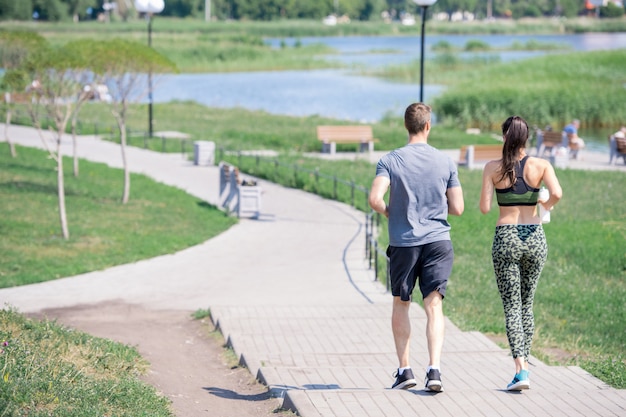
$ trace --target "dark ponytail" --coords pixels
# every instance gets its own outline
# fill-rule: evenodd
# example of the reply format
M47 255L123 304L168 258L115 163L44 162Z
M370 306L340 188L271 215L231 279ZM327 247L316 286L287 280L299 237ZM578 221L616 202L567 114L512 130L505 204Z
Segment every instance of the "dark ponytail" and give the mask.
M515 170L515 165L519 163L520 150L525 149L529 134L528 126L525 120L518 116L510 116L502 125L502 132L504 140L502 156L502 160L500 168L500 181L506 178L508 179L512 186L516 181Z

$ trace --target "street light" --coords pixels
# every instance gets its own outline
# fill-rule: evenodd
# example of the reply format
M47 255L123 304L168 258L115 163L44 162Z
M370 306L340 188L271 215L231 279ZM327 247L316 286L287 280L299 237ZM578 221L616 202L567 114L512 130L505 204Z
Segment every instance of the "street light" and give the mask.
M152 27L152 15L155 13L160 13L164 8L164 0L135 0L135 7L138 12L145 14L148 20L148 46L151 47ZM148 75L148 97L149 101L148 110L148 134L150 138L153 136L153 108L152 85L152 71L150 69Z
M426 11L428 7L433 5L437 0L413 0L417 5L421 7L421 47L420 70L420 102L423 102L423 88L424 84L423 79L424 69L424 48Z

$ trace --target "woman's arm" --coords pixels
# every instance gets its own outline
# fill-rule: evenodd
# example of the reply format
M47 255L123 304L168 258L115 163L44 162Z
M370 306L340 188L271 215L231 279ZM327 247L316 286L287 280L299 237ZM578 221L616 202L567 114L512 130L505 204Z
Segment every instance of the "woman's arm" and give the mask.
M546 201L540 201L540 202L546 210L551 210L554 205L559 202L562 196L562 190L559 182L554 171L553 167L550 163L546 161L543 175L542 180L549 192L550 198Z
M480 210L484 215L490 211L492 203L494 190L494 186L492 178L497 162L491 161L484 167L483 174L482 185L479 204Z

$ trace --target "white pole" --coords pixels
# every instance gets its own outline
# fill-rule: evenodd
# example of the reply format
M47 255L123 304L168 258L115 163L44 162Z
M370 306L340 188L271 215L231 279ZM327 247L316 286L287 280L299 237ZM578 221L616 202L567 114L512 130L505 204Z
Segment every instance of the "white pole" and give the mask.
M205 0L205 21L207 21L207 22L211 20L211 0Z

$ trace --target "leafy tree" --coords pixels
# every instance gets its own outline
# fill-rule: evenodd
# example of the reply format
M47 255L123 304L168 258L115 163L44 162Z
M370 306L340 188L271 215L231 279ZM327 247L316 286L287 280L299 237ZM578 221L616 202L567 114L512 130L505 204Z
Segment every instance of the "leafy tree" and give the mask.
M116 121L120 135L120 141L124 174L124 189L122 197L122 204L128 203L130 193L130 172L126 155L127 138L126 133L126 123L128 107L131 102L139 100L147 95L148 91L146 80L146 74L152 74L176 71L175 65L166 58L151 48L142 43L118 39L113 39L108 41L99 42L86 52L84 56L90 63L90 68L95 75L97 82L101 82L111 87L112 100L111 105L111 111Z
M234 8L239 18L255 20L273 20L284 16L281 16L285 10L281 0L258 0L255 2L244 0L233 0Z
M63 238L69 239L69 231L66 213L62 145L62 138L69 120L75 110L74 101L67 98L77 96L82 90L81 78L86 68L87 63L83 56L75 54L71 49L60 47L43 47L30 54L25 62L24 69L33 81L27 90L30 97L28 104L29 111L33 124L37 129L47 151L52 159L56 160L58 208ZM45 117L52 121L54 147L49 146L47 138L43 136L41 120Z
M624 14L624 7L617 6L615 3L609 2L607 5L600 8L600 16L602 17L613 18L619 18L623 16Z
M357 16L359 20L369 20L378 18L383 10L386 9L386 2L383 0L364 0L359 8L359 11Z
M302 0L293 0L292 2L293 6L290 6L290 18L309 18L320 19L330 14L334 11L330 2Z
M418 8L412 0L210 0L211 14L219 19L273 20L283 18L311 18L318 19L331 13L344 14L353 19L368 20L376 19L384 9L391 12L393 18L398 17L401 12L419 12ZM431 11L444 11L450 14L459 11L468 11L480 16L500 16L517 18L527 16L575 16L584 11L584 2L580 0L439 0L431 7ZM40 19L55 21L68 19L71 15L75 21L85 15L88 7L101 11L104 0L0 0L0 19L30 19L33 11L37 13ZM207 0L167 0L162 15L180 17L194 17L203 16ZM117 3L116 14L125 20L132 15L133 9L131 0L109 0ZM612 16L620 11L608 6L602 13Z
M74 102L74 107L71 116L72 151L73 159L73 168L74 176L78 178L79 172L79 161L77 149L78 145L77 138L76 129L79 112L85 102L89 100L99 84L99 80L94 75L92 71L88 69L89 55L92 50L97 47L98 42L90 39L67 43L64 48L70 54L74 56L80 56L87 61L83 69L74 72L74 79L81 87L74 96L65 98Z
M32 0L0 0L0 20L30 20L31 18L33 5L32 4Z
M576 0L551 0L547 2L547 6L543 9L545 14L549 16L557 16L574 17L580 14L584 6L584 2Z
M199 16L202 12L203 15L205 0L165 0L165 6L161 14L161 15L165 16L186 17L192 16L193 17Z
M29 81L27 75L21 68L30 53L37 49L42 47L45 43L44 38L34 32L20 31L0 31L0 65L6 72L3 78L1 88L4 93L4 99L6 108L5 129L5 140L9 146L12 157L16 157L16 152L15 147L10 138L9 131L9 127L11 123L12 113L14 102L26 99L23 95L15 94L24 90Z
M33 0L33 13L36 13L38 19L42 20L53 21L60 21L65 20L69 18L68 5L64 3L60 0Z
M93 0L60 0L66 4L67 10L69 14L75 22L79 21L81 17L85 17L87 13L87 9L90 7L94 7L94 8L98 6L97 1Z
M476 12L476 8L478 7L478 0L440 0L432 7L436 7L436 10L443 10L450 16L454 13L463 11Z

